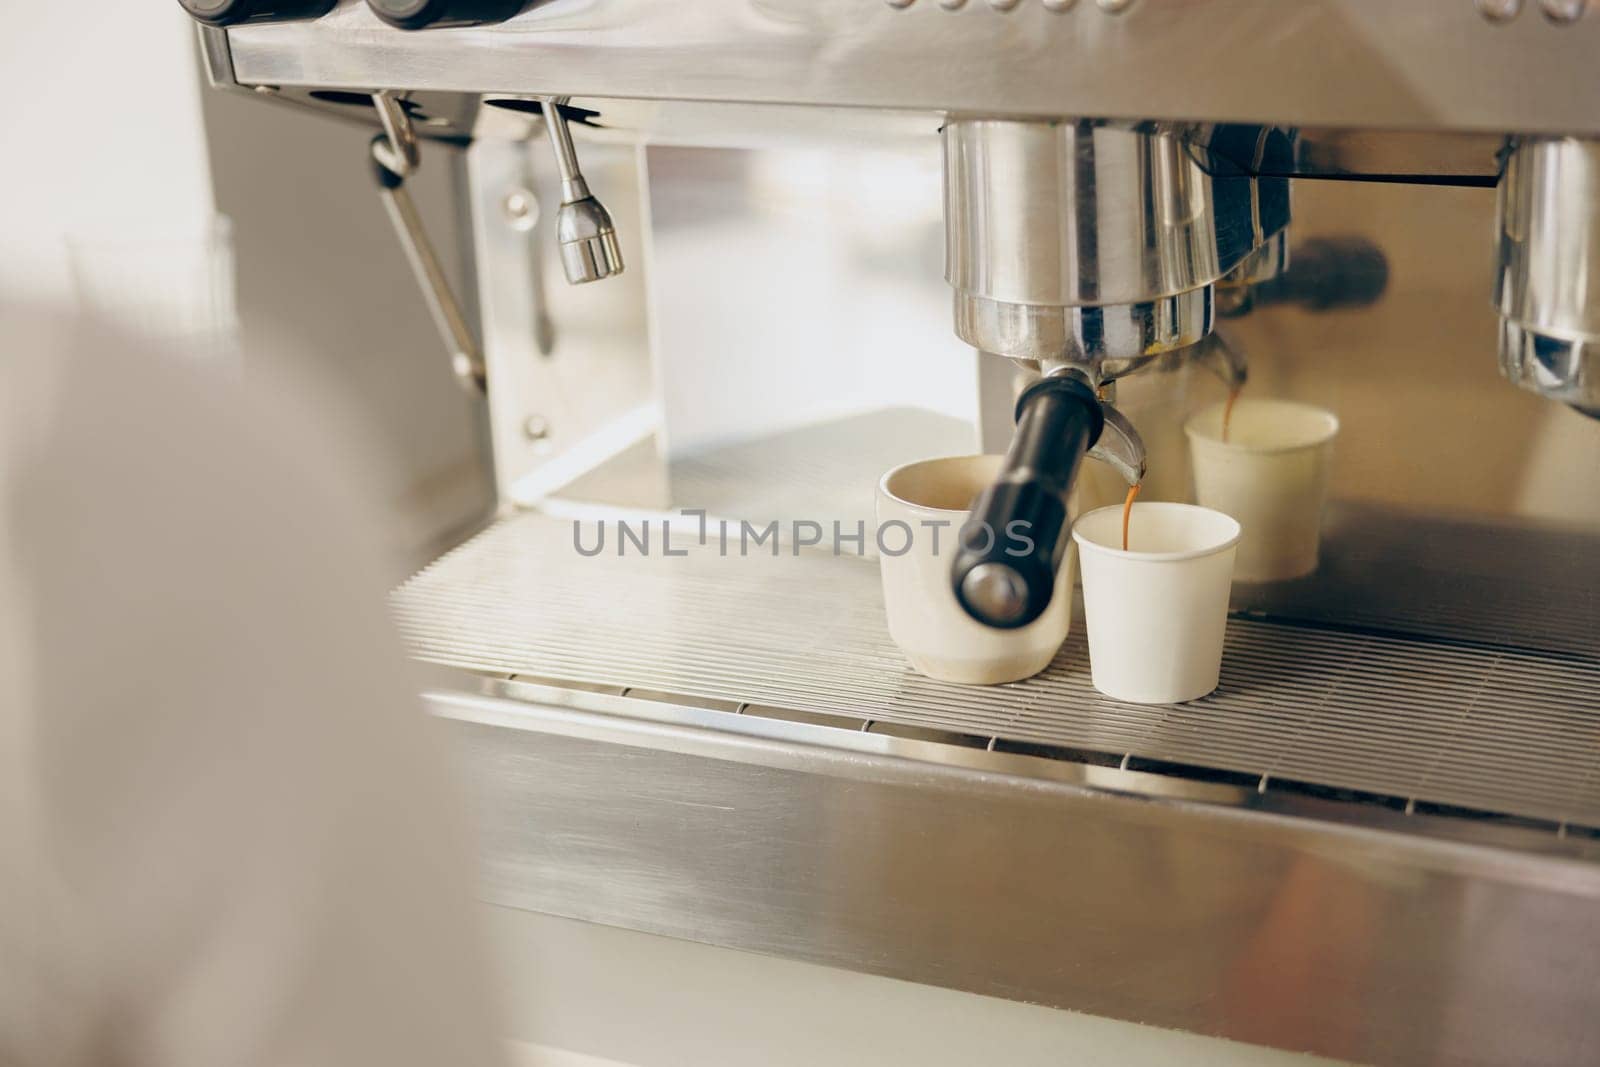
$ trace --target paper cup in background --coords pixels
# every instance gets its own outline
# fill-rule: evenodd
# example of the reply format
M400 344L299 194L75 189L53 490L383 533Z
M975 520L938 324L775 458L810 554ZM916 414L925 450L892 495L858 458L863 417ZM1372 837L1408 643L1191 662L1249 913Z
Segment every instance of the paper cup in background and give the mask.
M1304 576L1317 568L1322 516L1327 493L1333 445L1340 424L1332 413L1310 405L1280 400L1240 399L1232 414L1228 441L1221 440L1224 405L1216 405L1195 415L1186 425L1198 504L1232 515L1242 526L1234 577L1245 582L1279 581Z
M1070 548L1060 567L1052 600L1042 616L1026 626L1009 630L990 628L971 619L957 602L951 587L951 572L960 530L976 497L997 478L1004 458L998 454L927 459L898 467L885 474L878 485L876 512L879 530L879 559L889 634L917 672L939 680L970 684L999 684L1029 677L1048 666L1069 632L1072 610L1073 569ZM945 523L937 531L923 523ZM895 553L904 542L907 551Z
M1072 534L1078 546L1093 685L1113 699L1137 703L1172 703L1196 699L1210 693L1218 685L1235 552L1240 536L1240 523L1220 512L1188 503L1136 503L1131 513L1129 551L1122 551L1122 507L1100 508L1077 519Z

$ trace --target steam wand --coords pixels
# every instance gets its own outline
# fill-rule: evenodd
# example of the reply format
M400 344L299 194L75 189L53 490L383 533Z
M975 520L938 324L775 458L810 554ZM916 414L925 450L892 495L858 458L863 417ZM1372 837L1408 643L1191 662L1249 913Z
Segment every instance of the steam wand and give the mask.
M562 110L569 97L540 97L544 121L555 156L561 180L562 203L557 216L556 229L562 263L569 283L577 285L607 278L622 273L624 265L615 228L609 212L592 194L579 166L567 119Z

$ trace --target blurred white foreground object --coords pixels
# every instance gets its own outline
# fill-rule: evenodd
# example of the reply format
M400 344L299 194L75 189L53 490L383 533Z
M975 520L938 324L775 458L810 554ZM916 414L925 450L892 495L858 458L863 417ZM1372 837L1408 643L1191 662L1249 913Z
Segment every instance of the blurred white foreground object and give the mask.
M265 382L248 389L212 368L150 354L128 336L89 332L73 320L23 315L0 312L0 648L0 1063L15 1067L99 1065L381 1067L496 1064L502 1052L471 901L474 866L450 780L441 726L425 717L386 611L380 527L367 505L349 439Z
M235 264L231 222L226 216L215 215L203 220L181 219L166 223L153 220L140 228L121 227L114 233L77 233L66 237L69 264L80 311L143 341L156 351L180 349L204 358L227 362L238 357L238 323L235 294Z

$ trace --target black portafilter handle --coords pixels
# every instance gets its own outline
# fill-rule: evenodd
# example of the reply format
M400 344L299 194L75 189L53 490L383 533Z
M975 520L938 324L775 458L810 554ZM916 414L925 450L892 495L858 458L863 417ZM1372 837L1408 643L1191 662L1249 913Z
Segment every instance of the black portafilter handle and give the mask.
M1381 248L1367 239L1357 236L1315 237L1295 246L1288 270L1255 287L1252 295L1255 306L1293 302L1315 312L1372 305L1384 295L1389 279L1388 260Z
M367 0L369 8L382 20L401 29L414 30L494 23L509 19L530 4L533 0Z
M1050 604L1069 533L1068 498L1085 454L1097 443L1104 426L1104 415L1094 389L1071 377L1050 377L1033 384L1021 394L1016 407L1016 431L998 480L980 495L960 536L951 574L954 595L969 616L986 626L1003 629L1016 629L1035 621Z

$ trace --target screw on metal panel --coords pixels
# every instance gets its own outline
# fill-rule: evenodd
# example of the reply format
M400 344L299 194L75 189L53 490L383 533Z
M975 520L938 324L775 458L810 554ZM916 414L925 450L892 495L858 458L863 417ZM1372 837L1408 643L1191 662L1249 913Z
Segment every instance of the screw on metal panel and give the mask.
M502 202L502 207L505 217L513 229L524 232L532 229L537 223L540 211L538 200L529 189L515 189L506 194Z
M1524 0L1475 0L1476 8L1481 15L1492 22L1506 22L1516 17L1521 12Z
M1042 4L1046 10L1059 13L1064 12L1072 8L1076 4L1076 0L1042 0Z
M889 7L900 9L906 8L910 6L913 0L885 0Z
M965 5L966 0L938 0L941 7L947 10L953 11L959 9Z
M1588 0L1541 0L1541 9L1544 15L1549 21L1562 24L1575 22L1584 15Z
M989 0L989 5L994 9L1000 11L1009 11L1019 6L1020 0Z
M523 433L528 440L537 442L547 440L551 433L551 427L548 419L540 415L529 415L523 423Z
M1118 14L1123 12L1132 6L1134 0L1097 0L1098 7L1104 12L1112 14Z

